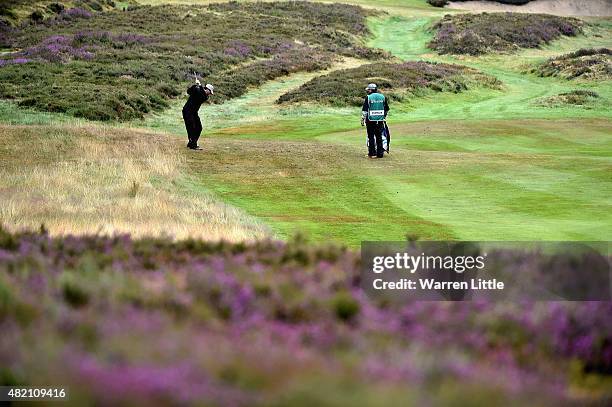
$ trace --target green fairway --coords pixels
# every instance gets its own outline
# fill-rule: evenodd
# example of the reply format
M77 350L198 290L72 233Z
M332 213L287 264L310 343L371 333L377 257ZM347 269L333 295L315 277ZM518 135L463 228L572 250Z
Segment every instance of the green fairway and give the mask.
M274 144L264 139L215 137L204 144L214 152L200 156L192 156L188 164L198 176L199 185L217 192L225 200L246 210L269 224L284 238L300 230L318 240L331 239L355 246L362 240L400 239L409 234L428 239L551 240L597 240L607 238L612 220L609 214L611 187L609 176L612 147L607 120L583 120L459 121L417 122L394 126L393 153L384 160L370 161L364 159L362 130L325 134L306 141L275 140Z

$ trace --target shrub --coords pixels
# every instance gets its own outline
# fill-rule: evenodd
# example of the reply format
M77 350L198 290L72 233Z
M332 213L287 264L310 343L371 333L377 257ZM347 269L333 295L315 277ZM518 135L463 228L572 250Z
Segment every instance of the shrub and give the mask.
M361 38L368 34L364 19L371 13L355 6L301 2L235 4L230 2L195 9L187 6L137 6L125 11L91 12L84 8L66 10L40 24L0 30L0 40L22 49L18 52L3 55L1 61L0 97L16 99L20 105L51 112L61 112L94 120L129 120L168 106L168 99L182 93L195 73L216 85L216 103L242 95L250 87L288 73L326 68L339 55L382 57L384 53L364 47ZM30 63L17 67L25 57Z
M89 300L89 295L87 291L82 284L77 281L73 276L69 276L71 277L66 277L61 280L62 290L62 294L65 301L70 305L76 308L82 307L88 304Z
M588 107L590 105L595 102L595 100L600 98L600 95L596 92L589 90L573 90L573 91L561 93L553 96L542 98L536 101L536 104L545 107L559 107L567 105L582 106Z
M65 10L65 6L61 3L51 3L48 7L52 12L58 14Z
M435 7L443 7L448 4L449 0L427 0L429 4Z
M337 71L315 78L295 90L282 95L279 99L278 103L295 102L311 102L324 103L336 106L361 106L365 96L364 87L371 82L375 82L390 99L402 100L409 96L417 96L427 91L438 91L461 92L479 83L492 87L500 85L496 79L469 68L457 65L424 62L389 63L380 63L364 65L356 68Z
M434 26L435 36L428 46L442 54L463 54L478 55L493 52L515 51L519 48L536 48L543 44L548 43L562 36L575 36L582 31L582 23L579 19L539 14L507 13L484 13L480 14L469 14L447 15Z
M612 50L605 48L599 49L581 49L572 53L549 59L548 61L532 69L531 72L543 77L556 76L570 80L579 78L593 80L608 80L612 79Z
M359 304L349 293L345 292L340 292L335 295L332 304L336 317L340 320L344 321L349 322L355 319L359 312L360 308Z

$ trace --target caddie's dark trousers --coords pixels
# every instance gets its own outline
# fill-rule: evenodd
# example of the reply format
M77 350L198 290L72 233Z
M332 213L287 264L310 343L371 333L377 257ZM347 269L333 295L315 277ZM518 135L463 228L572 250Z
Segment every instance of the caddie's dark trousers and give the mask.
M372 121L366 121L366 127L368 139L368 156L376 156L379 158L383 157L384 153L382 137L384 129L384 122L382 121L376 122Z
M183 117L185 124L189 140L188 147L196 147L197 143L202 131L202 126L200 118L197 113L187 111L183 111Z

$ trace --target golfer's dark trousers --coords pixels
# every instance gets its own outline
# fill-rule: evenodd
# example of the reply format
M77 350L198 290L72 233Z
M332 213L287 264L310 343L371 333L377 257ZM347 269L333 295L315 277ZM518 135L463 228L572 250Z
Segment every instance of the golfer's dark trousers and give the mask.
M196 147L197 143L202 131L202 126L200 118L196 112L192 112L188 110L183 110L183 117L185 124L189 140L188 147Z
M384 128L384 121L375 122L377 121L366 121L366 127L368 139L368 155L371 156L383 157L384 153L382 137Z

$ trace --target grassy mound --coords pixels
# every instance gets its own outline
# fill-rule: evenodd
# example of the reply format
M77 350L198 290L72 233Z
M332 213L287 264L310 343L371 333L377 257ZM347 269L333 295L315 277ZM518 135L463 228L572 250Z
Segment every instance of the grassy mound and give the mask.
M400 101L410 96L420 95L427 91L448 92L458 93L478 84L484 84L490 86L498 86L499 82L494 78L469 68L457 65L424 62L387 63L380 63L364 65L356 68L336 71L324 76L317 77L293 91L287 93L279 98L278 103L295 102L320 102L336 106L361 106L365 94L363 89L367 83L375 82L390 99Z
M590 90L573 90L573 91L561 93L560 94L540 99L536 103L541 106L550 107L557 107L570 105L587 107L597 101L600 97L598 93Z
M0 62L0 97L16 99L20 105L46 111L61 112L96 120L128 120L167 106L167 100L184 92L187 80L192 81L194 72L217 85L216 99L217 103L244 93L248 87L290 72L321 69L328 66L339 55L359 55L372 57L376 52L361 46L360 37L368 33L364 23L368 12L356 6L315 4L307 2L287 2L283 3L216 4L199 8L182 6L134 7L126 11L118 10L93 14L82 12L16 28L4 26L6 45L19 50L2 56Z
M575 394L587 395L594 402L608 395L601 375L612 366L609 316L612 311L610 302L558 303L415 302L391 303L370 299L359 286L359 255L336 247L312 247L298 240L286 243L263 241L251 244L207 243L195 240L175 242L153 239L133 240L126 236L50 238L47 234L8 234L0 228L0 385L33 385L56 382L71 389L71 402L76 405L200 405L203 399L207 405L313 405L403 405L408 399L435 405L478 399L483 404L568 405ZM589 372L589 391L579 387L585 370ZM534 264L524 263L521 271Z
M564 78L570 80L580 78L590 80L608 80L612 79L612 50L604 47L599 49L581 49L575 52L550 59L546 62L534 68L531 72L544 77L555 76Z
M582 31L582 23L579 19L540 14L502 13L483 13L481 14L469 14L447 15L432 27L436 32L433 40L429 43L429 47L442 54L462 54L477 55L494 52L505 52L514 51L520 48L536 48L543 44L548 43L562 36L574 36Z

